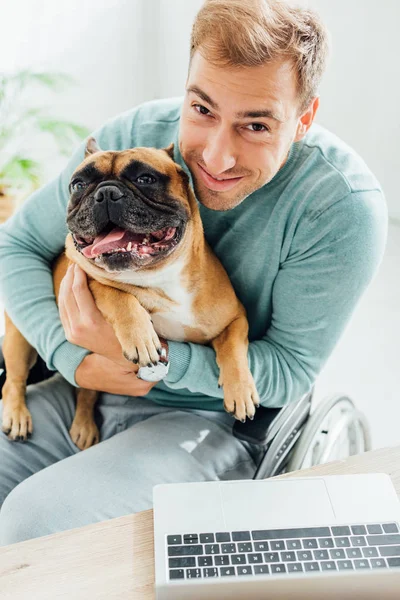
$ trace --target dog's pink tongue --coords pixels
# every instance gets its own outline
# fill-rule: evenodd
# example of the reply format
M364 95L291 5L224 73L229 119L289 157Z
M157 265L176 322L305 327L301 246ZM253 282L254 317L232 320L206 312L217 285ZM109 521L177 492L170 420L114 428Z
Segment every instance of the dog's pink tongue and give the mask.
M106 246L108 246L107 250L110 250L113 246L114 243L122 239L126 232L123 228L116 227L108 233L104 233L97 236L91 245L86 247L82 251L85 257L92 258L101 254L106 251Z

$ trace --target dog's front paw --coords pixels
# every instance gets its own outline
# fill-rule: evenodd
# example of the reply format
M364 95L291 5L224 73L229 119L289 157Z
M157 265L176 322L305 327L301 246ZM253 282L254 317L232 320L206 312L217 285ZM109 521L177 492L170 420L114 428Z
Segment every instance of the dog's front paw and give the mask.
M153 326L150 316L144 308L135 315L134 322L126 327L116 330L116 334L121 344L125 358L141 366L145 366L153 364L157 364L160 358L160 354L162 346Z
M227 412L231 414L237 419L243 422L248 418L253 419L255 414L256 409L260 404L259 396L252 376L249 370L245 369L235 374L231 373L229 377L224 377L221 370L218 385L223 388L224 394L224 407Z
M31 414L24 403L15 407L10 408L4 403L3 409L2 430L7 436L10 441L25 441L32 436L33 428Z
M91 415L83 416L76 415L69 432L71 438L74 443L80 450L84 450L98 443L100 438L99 431Z

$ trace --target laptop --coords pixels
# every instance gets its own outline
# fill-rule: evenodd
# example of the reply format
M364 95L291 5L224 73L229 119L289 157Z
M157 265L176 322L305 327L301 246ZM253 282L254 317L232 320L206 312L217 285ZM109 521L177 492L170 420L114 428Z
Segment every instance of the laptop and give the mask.
M279 479L226 481L156 485L153 490L156 594L157 600L244 599L304 600L337 599L389 600L400 598L400 503L390 478L387 474L367 474Z

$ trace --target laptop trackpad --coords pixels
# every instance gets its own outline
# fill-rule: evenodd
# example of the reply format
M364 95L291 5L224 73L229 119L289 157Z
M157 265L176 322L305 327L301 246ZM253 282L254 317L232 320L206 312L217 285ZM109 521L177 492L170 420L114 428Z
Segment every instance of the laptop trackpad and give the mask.
M283 527L281 528L324 525L335 520L335 515L324 480L314 480L299 478L285 481L253 481L249 482L237 481L220 483L220 490L221 504L227 529L270 528Z

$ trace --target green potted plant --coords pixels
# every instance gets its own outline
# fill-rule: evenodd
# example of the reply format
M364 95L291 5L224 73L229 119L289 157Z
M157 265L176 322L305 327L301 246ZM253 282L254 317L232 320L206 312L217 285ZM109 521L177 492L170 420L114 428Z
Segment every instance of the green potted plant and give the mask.
M54 92L61 91L66 84L72 83L72 79L63 73L38 72L27 70L21 70L15 73L8 75L0 73L0 223L10 216L19 202L42 184L42 167L33 152L27 148L27 142L35 144L41 135L51 136L55 143L60 155L69 156L77 142L88 135L89 130L81 125L49 115L46 108L38 106L26 106L26 98L35 85L47 88Z

